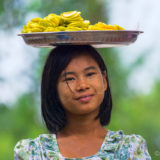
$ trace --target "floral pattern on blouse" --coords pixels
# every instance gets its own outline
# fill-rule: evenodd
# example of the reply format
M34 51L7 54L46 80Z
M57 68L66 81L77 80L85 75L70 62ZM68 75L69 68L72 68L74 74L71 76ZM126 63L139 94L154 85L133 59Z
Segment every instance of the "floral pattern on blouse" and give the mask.
M103 142L98 152L92 156L80 158L66 158L62 156L59 150L55 134L43 134L38 137L34 139L26 139L19 141L16 145L14 149L15 155L14 154L15 160L151 160L151 158L148 152L145 140L139 135L131 134L133 135L125 135L122 130L118 131L108 131Z

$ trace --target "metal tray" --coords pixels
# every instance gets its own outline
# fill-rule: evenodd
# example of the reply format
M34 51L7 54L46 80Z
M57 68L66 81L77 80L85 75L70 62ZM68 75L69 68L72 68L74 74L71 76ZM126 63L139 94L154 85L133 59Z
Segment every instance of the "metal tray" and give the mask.
M26 44L36 47L54 47L60 45L84 45L88 44L93 46L94 47L98 48L115 47L123 46L128 45L135 42L137 38L140 33L144 33L142 31L126 30L118 30L114 31L106 30L104 31L77 31L57 32L47 32L31 33L27 33L19 34L17 35L22 36Z

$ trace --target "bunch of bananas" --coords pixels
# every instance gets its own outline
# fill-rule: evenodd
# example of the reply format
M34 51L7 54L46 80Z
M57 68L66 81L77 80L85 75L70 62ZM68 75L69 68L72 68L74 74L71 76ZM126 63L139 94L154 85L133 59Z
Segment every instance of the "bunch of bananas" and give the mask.
M47 16L43 18L41 18L37 17L28 22L26 26L24 26L21 32L22 33L42 32L49 32L66 31L71 31L90 30L124 30L123 28L117 25L108 25L104 23L100 22L97 23L93 25L90 25L90 21L88 20L84 20L81 16L81 12L75 11L72 11L68 12L64 12L59 15L54 14L50 14Z

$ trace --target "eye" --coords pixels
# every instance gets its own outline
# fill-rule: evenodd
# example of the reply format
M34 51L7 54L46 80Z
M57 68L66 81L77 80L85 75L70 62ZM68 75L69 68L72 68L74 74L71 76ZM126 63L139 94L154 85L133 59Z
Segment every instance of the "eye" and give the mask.
M97 74L93 72L91 72L87 74L87 76L91 76Z
M66 78L64 81L71 81L75 79L71 77L70 78Z

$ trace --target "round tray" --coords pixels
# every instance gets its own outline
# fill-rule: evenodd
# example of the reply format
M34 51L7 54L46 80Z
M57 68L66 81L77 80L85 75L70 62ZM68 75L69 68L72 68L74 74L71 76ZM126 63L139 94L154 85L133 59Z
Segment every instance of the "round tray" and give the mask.
M110 30L101 31L97 30L99 31L77 31L57 32L49 32L29 33L25 33L19 34L17 35L22 36L26 44L36 47L52 47L60 45L91 45L97 48L113 47L117 47L121 46L128 45L136 41L137 38L140 33L144 33L142 31L126 30L115 30L110 31Z

